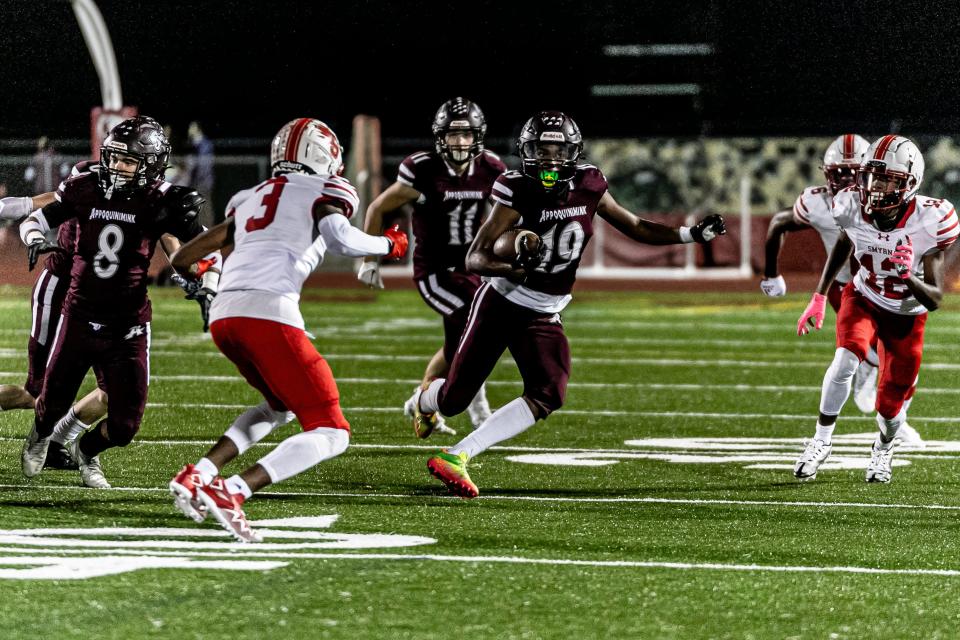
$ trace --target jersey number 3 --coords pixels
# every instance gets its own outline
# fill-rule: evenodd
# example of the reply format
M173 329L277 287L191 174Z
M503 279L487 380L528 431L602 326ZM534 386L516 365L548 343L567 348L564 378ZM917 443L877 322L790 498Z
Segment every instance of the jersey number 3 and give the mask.
M267 181L257 189L258 192L268 186L272 187L263 197L260 204L266 208L262 216L248 218L245 225L245 231L250 232L262 229L270 225L274 220L282 192L288 180L285 176L278 176Z

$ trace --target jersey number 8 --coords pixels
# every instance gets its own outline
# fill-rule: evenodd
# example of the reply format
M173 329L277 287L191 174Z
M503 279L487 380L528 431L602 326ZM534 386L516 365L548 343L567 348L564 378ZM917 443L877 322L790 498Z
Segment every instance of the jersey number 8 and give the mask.
M123 231L118 225L108 224L102 230L98 239L99 252L95 254L93 264L95 274L102 279L111 278L117 271L119 267L119 253L123 245L124 239Z

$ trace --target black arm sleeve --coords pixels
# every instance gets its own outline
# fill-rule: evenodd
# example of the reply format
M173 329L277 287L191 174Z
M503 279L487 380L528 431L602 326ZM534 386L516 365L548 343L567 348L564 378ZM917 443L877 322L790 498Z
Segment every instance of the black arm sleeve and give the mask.
M73 208L60 201L55 201L45 206L42 210L43 215L46 220L48 225L51 229L57 227L64 222L76 216Z

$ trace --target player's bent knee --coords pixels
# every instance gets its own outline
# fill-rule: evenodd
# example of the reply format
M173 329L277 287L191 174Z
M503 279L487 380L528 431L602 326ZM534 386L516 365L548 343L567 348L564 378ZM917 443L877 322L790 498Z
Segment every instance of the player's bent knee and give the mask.
M311 431L319 428L328 427L349 431L350 426L349 423L343 415L338 399L332 402L296 409L296 417L299 418L304 431Z
M864 348L864 346L858 342L847 340L837 348L837 355L840 351L844 351L851 356L856 359L857 364L867 358L867 354L869 347Z
M852 379L860 363L863 358L845 347L841 347L836 350L834 359L829 368L832 379L838 382L844 382Z
M561 408L563 404L563 399L559 397L554 397L543 395L534 396L524 395L524 398L530 407L535 419L540 420L544 420L551 414Z
M891 420L895 418L901 411L905 402L911 395L912 385L903 385L887 383L878 391L877 406L878 413L883 419Z
M139 425L128 423L120 423L112 421L108 417L107 422L107 434L111 445L119 447L123 447L127 445L132 441L139 429Z

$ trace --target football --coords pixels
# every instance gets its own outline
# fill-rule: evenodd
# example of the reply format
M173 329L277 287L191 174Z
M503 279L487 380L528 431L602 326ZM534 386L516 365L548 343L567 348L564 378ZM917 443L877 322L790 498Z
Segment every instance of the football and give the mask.
M497 258L512 263L517 259L522 248L528 254L536 254L538 250L540 241L540 237L532 231L518 228L514 228L505 232L496 239L493 249L493 252Z

